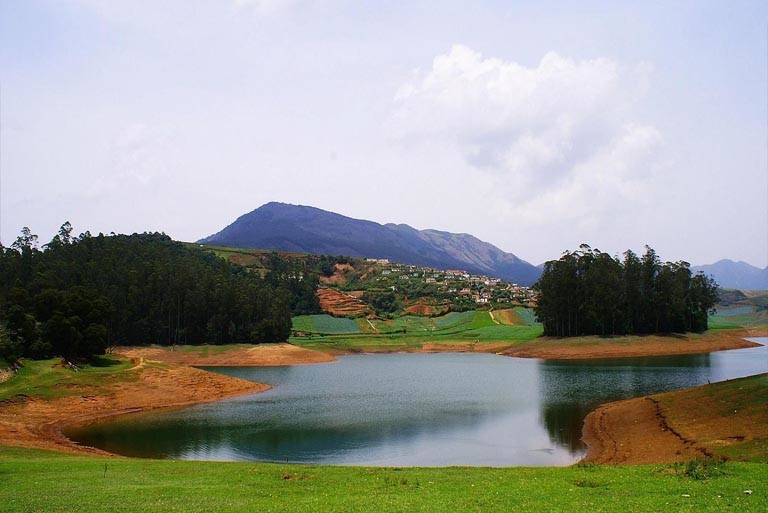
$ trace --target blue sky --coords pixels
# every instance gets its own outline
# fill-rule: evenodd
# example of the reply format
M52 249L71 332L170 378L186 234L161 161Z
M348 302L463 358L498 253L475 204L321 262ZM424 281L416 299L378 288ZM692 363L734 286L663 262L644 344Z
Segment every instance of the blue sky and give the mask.
M130 2L2 0L0 4L0 83L2 98L0 240L8 245L25 225L48 241L63 220L70 220L78 231L106 232L163 231L180 240L196 240L218 230L240 215L272 200L311 205L356 217L473 234L536 264L585 242L611 253L652 245L664 259L703 264L727 258L768 266L767 8L764 2L530 2L379 2L276 0Z

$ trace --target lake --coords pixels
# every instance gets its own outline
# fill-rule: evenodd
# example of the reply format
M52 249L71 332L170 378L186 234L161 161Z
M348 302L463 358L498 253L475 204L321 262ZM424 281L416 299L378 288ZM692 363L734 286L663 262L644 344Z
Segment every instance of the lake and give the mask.
M584 416L601 403L739 377L768 372L768 347L763 347L698 355L579 361L521 359L485 354L444 353L415 354L350 355L328 364L252 368L206 368L212 371L272 384L275 388L262 393L182 409L125 416L66 432L73 440L120 454L137 457L209 460L298 462L347 465L424 466L470 465L495 466L530 465L568 465L580 459L586 451L580 439ZM767 344L768 338L752 339Z

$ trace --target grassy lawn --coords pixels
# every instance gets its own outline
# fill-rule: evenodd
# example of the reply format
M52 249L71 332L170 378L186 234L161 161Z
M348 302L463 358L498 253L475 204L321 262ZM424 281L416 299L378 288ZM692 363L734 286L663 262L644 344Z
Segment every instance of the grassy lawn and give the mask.
M768 510L768 465L730 463L707 479L693 479L671 466L618 467L578 466L563 468L401 468L331 467L253 463L191 462L83 457L31 450L0 447L0 512L160 512L173 511L196 512L433 512L449 511L506 512L621 511L762 512Z
M62 367L59 359L43 360L27 360L17 375L0 384L0 400L7 399L18 395L51 399L81 393L83 389L88 388L89 393L98 393L104 385L122 381L133 381L138 378L138 374L129 370L133 365L130 361L107 357L94 358L90 364L81 366L78 372Z

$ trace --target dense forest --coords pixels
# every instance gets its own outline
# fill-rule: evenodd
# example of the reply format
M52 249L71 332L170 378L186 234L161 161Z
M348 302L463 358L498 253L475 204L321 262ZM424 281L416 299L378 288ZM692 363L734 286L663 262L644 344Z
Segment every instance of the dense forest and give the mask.
M535 311L544 328L544 334L550 336L608 335L683 332L700 332L706 330L708 313L718 301L717 286L714 280L700 273L693 275L687 262L662 263L653 249L646 246L646 252L641 258L631 251L626 251L621 260L583 244L578 251L565 253L560 259L546 262L542 275L535 286L540 295Z
M37 250L37 237L26 227L10 248L0 248L0 358L12 362L21 357L41 358L59 355L69 359L103 353L108 347L116 345L230 343L255 343L285 341L290 333L292 310L297 313L309 313L319 310L315 293L317 276L303 273L274 255L273 269L262 275L226 261L196 247L179 243L160 233L91 236L88 232L74 237L70 223L65 223L51 242Z

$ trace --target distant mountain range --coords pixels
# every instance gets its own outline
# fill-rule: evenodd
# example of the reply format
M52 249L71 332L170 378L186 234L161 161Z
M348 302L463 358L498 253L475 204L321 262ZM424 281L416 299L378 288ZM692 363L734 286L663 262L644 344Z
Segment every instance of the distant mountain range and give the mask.
M316 208L272 202L240 217L218 233L202 239L197 243L247 248L269 249L316 254L341 255L357 257L383 258L400 263L426 266L441 269L459 269L500 278L523 285L529 285L535 282L541 274L541 269L469 234L457 234L434 230L418 230L404 224L381 224L370 221L354 219Z
M761 269L742 261L736 262L728 259L724 259L712 264L692 267L692 271L701 271L708 275L712 275L717 283L723 288L754 290L764 290L768 289L768 267Z

